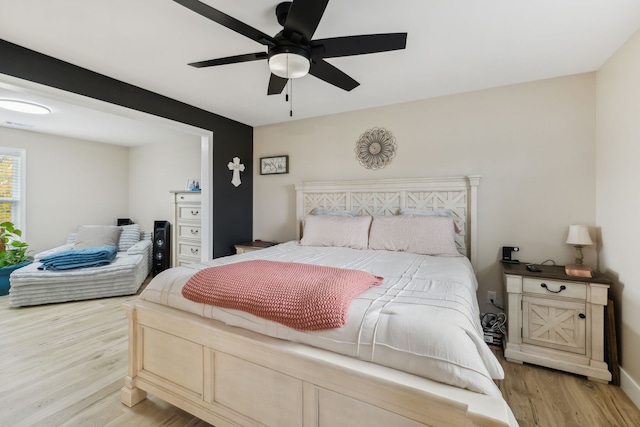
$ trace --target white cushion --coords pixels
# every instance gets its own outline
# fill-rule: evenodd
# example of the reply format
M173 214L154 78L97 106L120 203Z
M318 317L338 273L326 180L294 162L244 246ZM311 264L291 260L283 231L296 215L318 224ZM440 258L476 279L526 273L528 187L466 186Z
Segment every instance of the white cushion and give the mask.
M455 221L455 215L453 211L449 209L429 210L418 209L412 208L401 208L398 213L400 215L410 215L433 216L451 217L454 220L455 231L458 235L461 231L458 225Z
M307 215L303 222L303 236L299 244L306 246L327 246L348 247L356 249L366 249L368 244L368 235L372 217L370 216L360 216L350 217L326 215Z
M318 215L328 215L339 216L352 217L356 216L356 211L354 210L335 210L323 208L315 208L313 212L313 214Z
M122 231L119 238L118 245L118 251L122 252L126 251L138 242L140 241L140 224L129 224L131 225L121 226Z
M75 249L100 247L103 246L117 246L122 229L118 226L88 225L79 226L74 245Z
M455 226L452 218L440 216L401 215L403 216L375 216L372 221L369 239L369 249L401 251L427 255L442 256L461 256L457 249L455 242Z

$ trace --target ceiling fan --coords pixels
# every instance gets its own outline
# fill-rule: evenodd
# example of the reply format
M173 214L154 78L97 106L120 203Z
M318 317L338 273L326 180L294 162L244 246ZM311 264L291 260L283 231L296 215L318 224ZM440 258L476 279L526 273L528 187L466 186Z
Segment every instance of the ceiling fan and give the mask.
M267 47L267 52L258 52L190 63L191 66L199 68L267 59L271 73L268 88L268 95L278 94L282 92L289 79L298 78L309 74L347 91L354 89L359 83L342 71L325 61L324 59L405 49L407 33L396 33L361 35L312 40L329 0L297 0L279 3L276 8L276 16L279 23L284 27L282 31L272 37L198 0L173 0L187 8Z

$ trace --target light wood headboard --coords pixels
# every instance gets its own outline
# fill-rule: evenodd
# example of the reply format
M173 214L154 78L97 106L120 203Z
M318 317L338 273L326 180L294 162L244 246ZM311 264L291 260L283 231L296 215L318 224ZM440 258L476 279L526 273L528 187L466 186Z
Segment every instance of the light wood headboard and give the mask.
M469 258L475 270L477 259L477 191L481 177L476 175L458 177L346 181L324 182L306 182L296 185L297 221L300 225L303 218L317 208L340 210L355 210L358 215L394 215L402 208L429 210L449 209L454 212L456 221L461 231L457 237L456 242L459 251ZM301 238L301 228L297 226L297 239Z

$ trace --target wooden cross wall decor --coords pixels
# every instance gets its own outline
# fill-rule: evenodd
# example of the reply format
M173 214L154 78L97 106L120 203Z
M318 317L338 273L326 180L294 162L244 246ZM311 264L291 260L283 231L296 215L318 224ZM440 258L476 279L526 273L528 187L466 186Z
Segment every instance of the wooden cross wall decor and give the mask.
M245 169L245 165L240 163L239 157L234 157L233 162L229 162L228 165L229 170L233 171L233 174L231 182L237 188L241 183L240 172L243 172Z

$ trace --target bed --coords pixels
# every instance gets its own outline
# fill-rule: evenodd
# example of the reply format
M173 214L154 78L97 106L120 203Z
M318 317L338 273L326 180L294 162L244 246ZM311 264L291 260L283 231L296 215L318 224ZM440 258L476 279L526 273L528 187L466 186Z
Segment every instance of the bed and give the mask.
M304 236L300 227L298 240L257 251L166 270L154 278L137 300L124 304L129 323L129 364L120 401L131 407L145 398L147 392L175 405L216 426L333 426L517 425L493 380L502 376L501 367L482 338L473 269L476 258L476 210L479 175L451 178L306 183L296 186L297 220L306 224ZM189 280L212 266L231 266L254 261L299 263L355 269L384 277L384 283L365 290L349 305L346 325L340 328L304 332L239 310L195 302L182 297L182 289ZM401 210L416 218L416 212L447 211L454 217L458 233L453 236L455 253L437 257L398 250L370 249L374 229ZM321 209L355 214L358 221L371 217L370 232L367 247L320 245L313 241L312 221L343 221L311 215ZM324 240L330 231L319 236Z

